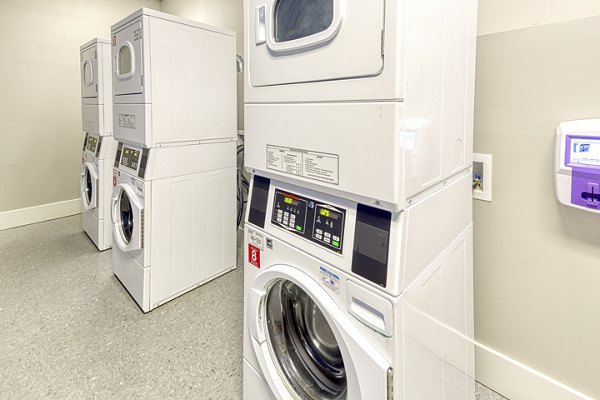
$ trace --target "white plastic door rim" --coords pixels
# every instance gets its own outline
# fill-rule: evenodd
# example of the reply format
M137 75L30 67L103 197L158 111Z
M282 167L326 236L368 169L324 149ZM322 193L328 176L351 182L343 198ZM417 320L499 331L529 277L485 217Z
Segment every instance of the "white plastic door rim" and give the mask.
M248 328L252 336L252 344L264 376L277 399L315 398L322 399L362 399L383 400L387 398L388 372L391 367L385 358L353 324L347 314L341 310L337 304L315 279L299 269L283 265L274 265L257 275L251 289L256 291L256 295L247 297L247 313Z
M120 249L126 251L137 250L142 247L140 229L142 214L142 206L133 189L128 184L119 184L115 190L111 202L111 213L113 224L113 236Z
M115 95L126 95L139 94L143 93L143 86L142 77L143 73L142 40L141 32L142 24L138 21L113 34L113 38L114 44L112 48L113 66L113 73L115 78L113 81L113 88Z
M358 1L344 0L250 0L249 18L250 33L256 40L251 41L249 51L249 75L252 86L268 86L365 77L378 75L383 70L382 37L384 21L385 0Z
M93 164L86 162L83 166L81 176L80 188L83 205L84 210L89 210L93 209L97 207L97 201L98 195L97 190L99 189L98 184L98 177L95 171Z
M266 325L268 330L269 345L280 370L291 387L301 398L310 398L327 400L346 398L347 386L346 371L342 354L335 335L323 313L308 294L293 282L281 279L274 282L270 288L265 300Z
M97 51L96 47L92 47L83 51L81 55L81 78L82 98L94 98L98 96L97 75Z
M88 86L90 86L94 84L94 70L92 62L89 60L85 60L83 63L82 69L82 73L83 85Z

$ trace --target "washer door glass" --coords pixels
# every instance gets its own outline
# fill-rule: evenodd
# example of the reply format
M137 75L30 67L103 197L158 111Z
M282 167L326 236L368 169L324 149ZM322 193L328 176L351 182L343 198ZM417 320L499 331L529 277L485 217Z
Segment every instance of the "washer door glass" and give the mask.
M278 280L270 287L266 302L266 312L269 343L273 355L288 387L300 398L313 399L346 399L347 383L344 362L335 336L327 320L319 308L308 294L294 283L286 280Z
M119 204L120 224L120 228L123 239L126 244L130 243L133 231L133 227L134 221L133 212L130 200L128 194L123 190L120 195Z
M89 168L86 167L84 177L84 192L85 200L87 205L90 205L92 201L93 189L93 182L90 173Z

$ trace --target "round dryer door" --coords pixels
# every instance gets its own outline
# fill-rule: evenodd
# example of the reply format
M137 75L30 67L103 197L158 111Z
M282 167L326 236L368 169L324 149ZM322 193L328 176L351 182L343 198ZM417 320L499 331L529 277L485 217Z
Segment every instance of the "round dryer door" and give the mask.
M340 348L332 329L320 308L304 290L289 280L280 279L267 291L266 306L266 321L271 349L289 385L301 398L316 399L346 399L347 386L346 372Z

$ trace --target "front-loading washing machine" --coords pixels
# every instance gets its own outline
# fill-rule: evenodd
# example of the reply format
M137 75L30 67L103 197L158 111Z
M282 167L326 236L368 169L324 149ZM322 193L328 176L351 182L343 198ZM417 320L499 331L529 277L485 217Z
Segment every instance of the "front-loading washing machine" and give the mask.
M110 201L112 194L112 171L117 144L111 136L102 136L86 133L83 147L82 162L80 177L80 190L82 202L82 220L84 232L88 235L95 245L101 251L111 248L112 244L112 226L110 214Z
M397 214L287 183L254 176L252 181L245 236L244 285L244 399L343 399L352 400L429 399L474 400L473 298L472 293L472 228L470 203L465 201L465 188L472 182L469 174L447 182L446 187ZM450 213L454 215L449 222L439 226L438 221Z
M234 32L149 9L142 8L113 25L111 29L113 69L114 134L118 141L143 144L149 148L170 143L191 143L236 138L236 36Z
M236 264L236 143L231 140L217 143L153 148L148 149L138 145L119 142L113 172L113 189L111 203L113 246L112 260L113 272L142 310L146 312L235 268Z
M258 174L276 179L292 181L307 187L395 211L407 208L415 196L471 166L477 0L434 1L408 0L375 0L367 2L352 0L251 0L245 2L245 165Z

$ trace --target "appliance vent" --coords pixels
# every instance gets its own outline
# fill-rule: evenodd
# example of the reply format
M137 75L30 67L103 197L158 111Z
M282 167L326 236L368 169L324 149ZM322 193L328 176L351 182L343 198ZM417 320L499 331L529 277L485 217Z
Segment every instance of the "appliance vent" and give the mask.
M99 189L99 179L97 179L95 183L95 191L96 203L96 207L99 207L100 203L99 200L100 196Z

